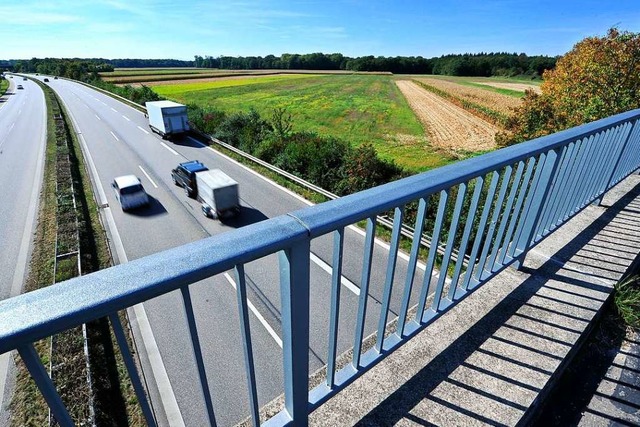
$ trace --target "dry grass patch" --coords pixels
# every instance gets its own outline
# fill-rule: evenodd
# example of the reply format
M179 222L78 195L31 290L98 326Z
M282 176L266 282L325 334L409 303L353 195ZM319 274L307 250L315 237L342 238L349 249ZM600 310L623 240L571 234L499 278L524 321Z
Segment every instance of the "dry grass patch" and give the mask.
M517 107L522 103L521 99L488 90L481 89L476 87L463 85L438 78L423 77L414 79L448 93L460 99L472 102L505 115L510 115L513 109ZM491 86L501 84L508 85L511 83L481 83Z

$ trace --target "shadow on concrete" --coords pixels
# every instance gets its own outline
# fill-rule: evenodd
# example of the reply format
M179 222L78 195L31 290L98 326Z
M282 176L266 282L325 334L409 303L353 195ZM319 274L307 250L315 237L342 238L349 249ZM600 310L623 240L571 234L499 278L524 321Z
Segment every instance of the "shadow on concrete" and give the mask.
M485 423L492 425L518 424L526 425L537 418L541 403L558 380L550 374L567 366L587 334L582 334L610 294L612 286L624 272L624 263L606 264L607 259L630 262L637 253L616 250L616 238L610 241L593 238L616 222L618 215L629 213L628 207L637 205L640 194L639 183L549 259L536 269L524 268L523 272L531 275L454 342L356 423L361 426L388 425L409 421L421 425L453 425ZM590 265L583 265L583 269L571 268L572 257L586 254L600 260ZM598 268L604 262L607 269ZM550 285L551 280L561 282ZM638 219L635 215L632 220L637 223Z

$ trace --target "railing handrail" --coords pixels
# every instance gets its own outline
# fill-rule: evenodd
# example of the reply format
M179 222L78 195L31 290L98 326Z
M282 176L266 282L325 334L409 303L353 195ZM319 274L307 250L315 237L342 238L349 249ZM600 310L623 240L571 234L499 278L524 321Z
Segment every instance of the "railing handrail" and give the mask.
M282 216L151 255L59 284L0 301L0 354L15 349L21 342L32 342L81 323L84 323L177 289L182 286L224 272L238 264L247 262L282 249L300 237L312 238L320 236L338 228L350 225L364 217L371 216L466 181L502 167L558 147L570 141L580 139L629 120L640 118L640 108L557 133L505 148L324 203L302 209Z

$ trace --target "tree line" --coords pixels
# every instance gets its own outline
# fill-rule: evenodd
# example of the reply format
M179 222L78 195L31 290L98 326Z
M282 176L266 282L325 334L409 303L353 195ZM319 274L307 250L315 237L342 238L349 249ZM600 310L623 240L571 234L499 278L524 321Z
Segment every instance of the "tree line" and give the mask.
M284 54L280 56L268 55L264 57L258 56L237 57L227 56L195 56L194 66L198 68L242 69L288 69L357 71L376 72L389 72L399 74L437 74L457 76L504 76L527 75L534 77L541 76L545 70L554 68L557 58L546 56L529 56L523 53L506 53L451 54L427 59L420 56L398 56L392 57L376 56L365 56L354 58L347 57L339 53Z

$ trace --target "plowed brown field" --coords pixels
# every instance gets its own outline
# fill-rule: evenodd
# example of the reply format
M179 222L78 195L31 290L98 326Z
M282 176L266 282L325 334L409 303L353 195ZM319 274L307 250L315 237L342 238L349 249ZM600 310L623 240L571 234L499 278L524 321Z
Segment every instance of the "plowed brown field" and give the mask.
M527 90L531 90L537 93L541 93L540 87L536 85L532 84L520 83L507 83L493 82L479 81L475 81L474 83L493 87L512 90L517 91L524 92Z
M474 152L495 149L495 135L499 129L446 100L420 87L415 82L404 80L399 80L395 82L413 110L425 127L427 135L433 146L455 154L461 154L467 152Z

